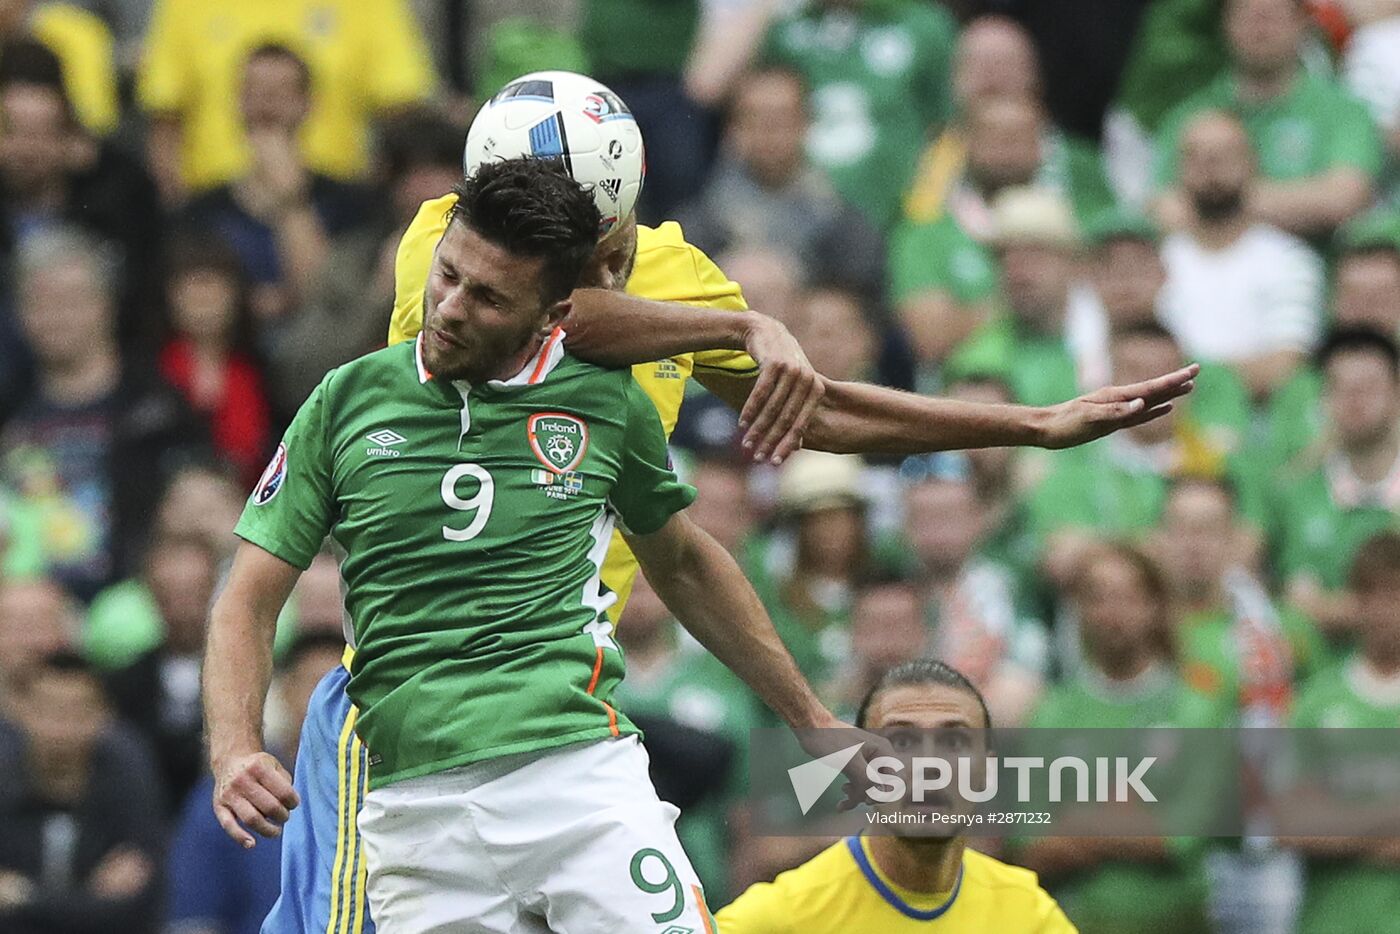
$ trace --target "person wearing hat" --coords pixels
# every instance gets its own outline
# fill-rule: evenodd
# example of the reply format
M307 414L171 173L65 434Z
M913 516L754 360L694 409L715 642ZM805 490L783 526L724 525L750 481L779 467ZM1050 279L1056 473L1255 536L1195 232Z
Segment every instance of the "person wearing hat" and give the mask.
M845 654L846 627L853 589L871 561L864 515L867 503L860 457L801 449L784 464L778 480L777 515L779 534L769 542L762 560L767 567L749 575L764 583L756 585L782 638L809 681L821 692L823 684L831 680ZM790 539L789 561L782 559L784 539Z
M992 201L992 243L1002 267L1003 307L949 357L944 376L951 380L966 372L993 372L1003 374L1011 384L1018 401L1035 405L1078 392L1079 383L1075 363L1066 341L1065 324L1080 244L1080 233L1066 199L1047 188L1020 186L1004 190Z

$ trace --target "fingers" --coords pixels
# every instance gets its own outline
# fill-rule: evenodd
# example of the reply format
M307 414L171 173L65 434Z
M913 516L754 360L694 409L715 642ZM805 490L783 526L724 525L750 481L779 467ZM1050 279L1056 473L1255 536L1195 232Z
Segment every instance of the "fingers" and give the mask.
M1089 396L1092 401L1102 402L1124 401L1140 397L1151 402L1160 397L1161 399L1174 398L1192 390L1195 377L1199 374L1199 366L1194 363L1171 373L1140 382L1123 386L1109 386Z
M774 422L767 435L757 446L755 460L771 457L773 465L780 464L800 447L803 435L824 394L824 387L813 370L799 376L798 384L791 393L780 414Z
M780 375L778 366L761 367L759 376L740 414L740 426L747 429L761 413L774 391ZM750 430L745 437L746 443L753 434Z
M765 368L778 371L770 396L756 413L744 438L744 444L746 448L756 449L767 437L768 433L778 421L798 381L798 372L788 366L775 365Z
M238 797L227 803L234 815L242 825L264 837L271 838L280 836L280 829L265 816L258 809L248 798Z
M252 849L256 843L255 839L240 826L231 809L220 803L214 803L214 809L215 815L221 827L228 836L245 849Z

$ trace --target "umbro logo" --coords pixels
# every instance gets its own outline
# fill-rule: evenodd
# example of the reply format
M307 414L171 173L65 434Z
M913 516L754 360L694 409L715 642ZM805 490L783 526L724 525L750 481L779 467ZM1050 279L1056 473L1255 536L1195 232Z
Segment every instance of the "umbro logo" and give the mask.
M408 440L393 430L385 428L374 431L367 435L367 439L375 443L374 447L367 448L366 452L367 456L390 457L401 457L401 452L393 449L393 446L406 442Z

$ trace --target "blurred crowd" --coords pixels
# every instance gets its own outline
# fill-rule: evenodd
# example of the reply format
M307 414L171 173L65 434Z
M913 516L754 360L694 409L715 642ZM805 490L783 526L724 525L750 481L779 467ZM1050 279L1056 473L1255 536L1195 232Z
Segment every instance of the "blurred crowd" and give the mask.
M277 892L277 841L242 853L213 822L201 748L200 660L207 609L235 542L231 528L284 425L327 368L383 345L392 301L395 245L419 204L453 185L472 108L512 76L545 67L586 71L611 86L636 112L649 152L641 221L673 219L743 287L748 304L786 323L822 373L980 402L1046 405L1199 361L1197 391L1169 417L1069 452L993 449L884 462L803 451L780 469L747 464L730 411L695 387L675 436L678 463L701 493L692 514L743 563L804 673L847 716L879 671L923 654L947 659L983 689L997 725L1400 727L1400 52L1399 0L355 0L0 0L0 932L253 933ZM1394 840L1274 841L1262 836L1153 849L1118 840L1038 841L1000 855L1034 868L1084 931L1384 931L1400 926L1400 848ZM749 835L743 802L748 728L772 722L741 685L681 632L642 581L619 627L630 670L620 698L646 735L660 794L683 807L682 836L715 905L815 852L821 843ZM344 648L337 565L327 554L302 579L280 625L269 743L291 765L309 692Z

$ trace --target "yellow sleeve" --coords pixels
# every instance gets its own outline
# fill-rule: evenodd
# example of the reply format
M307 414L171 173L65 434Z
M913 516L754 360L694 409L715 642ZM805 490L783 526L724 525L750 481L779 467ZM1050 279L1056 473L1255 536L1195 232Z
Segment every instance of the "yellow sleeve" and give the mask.
M758 883L751 886L733 902L715 915L719 930L718 934L786 934L789 930L789 922L794 914L792 906L777 883Z
M177 114L185 110L192 92L192 74L188 67L182 38L182 0L156 0L141 60L136 93L141 107L151 113Z
M637 260L627 287L628 293L638 297L722 310L745 311L747 307L738 284L729 279L709 257L685 240L681 227L672 221L655 228L639 227ZM726 373L737 376L749 376L758 373L758 366L745 352L724 350L693 354L696 370Z
M422 313L426 279L431 265L433 253L447 226L447 213L455 203L457 196L450 194L423 203L401 239L395 258L395 299L388 335L388 345L415 338L422 328Z
M365 63L363 91L372 108L382 110L426 99L434 91L435 75L425 39L412 10L406 0L379 0L375 2L355 0L370 35L373 53Z
M39 6L35 13L32 25L35 36L59 58L65 85L79 119L90 131L98 135L106 135L116 128L119 118L119 109L114 58L114 40L107 26L100 18L85 10L63 4Z

